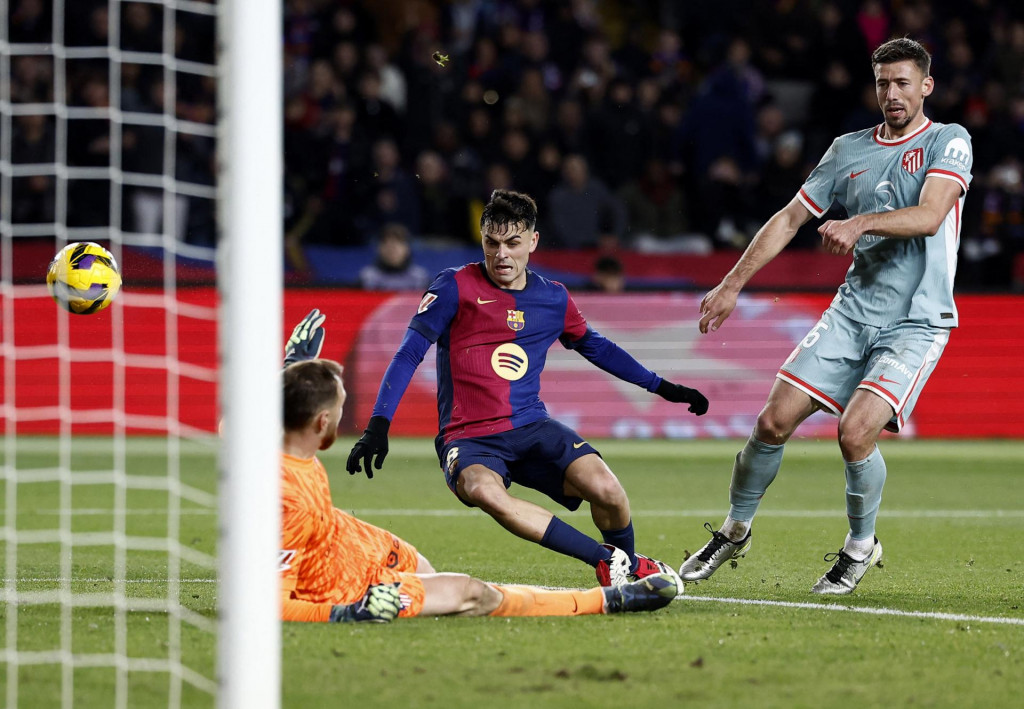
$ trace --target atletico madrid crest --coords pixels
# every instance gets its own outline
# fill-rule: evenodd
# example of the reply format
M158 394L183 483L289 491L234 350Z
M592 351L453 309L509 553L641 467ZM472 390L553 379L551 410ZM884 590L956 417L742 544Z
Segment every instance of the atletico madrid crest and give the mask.
M912 175L923 165L923 148L917 148L905 152L902 157L902 168Z
M524 311L509 309L507 311L508 316L506 321L509 328L515 331L523 330L525 326Z

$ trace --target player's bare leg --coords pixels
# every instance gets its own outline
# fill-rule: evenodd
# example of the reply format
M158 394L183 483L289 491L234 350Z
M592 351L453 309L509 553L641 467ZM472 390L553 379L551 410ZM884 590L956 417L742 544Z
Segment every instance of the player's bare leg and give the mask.
M482 465L470 465L460 472L456 487L459 497L465 501L481 509L492 517L503 527L521 538L540 543L553 517L552 513L535 504L515 497L509 494L501 478L497 473Z
M635 552L635 548L629 500L621 483L602 458L596 454L588 454L573 461L566 470L563 489L566 495L580 498L590 503L592 519L600 531L611 556L596 567L597 579L602 586L620 586L639 579L658 574L668 574L682 593L682 583L674 569L665 563Z
M764 493L775 478L781 465L784 445L799 425L818 408L818 404L807 394L786 382L776 379L765 405L758 417L752 436L736 457L730 488L730 512L717 532L706 522L705 527L712 535L712 539L697 552L684 561L679 572L683 581L696 581L708 578L727 561L745 556L751 545L750 526Z
M854 393L840 420L839 427L839 443L844 459L849 462L863 460L874 450L878 437L886 424L894 414L892 406L879 396L865 389L858 389Z
M630 523L631 516L629 502L626 493L618 479L601 457L595 454L588 454L573 461L566 469L564 491L568 495L582 498L590 504L592 519L599 530L621 529Z
M488 584L464 574L449 573L425 574L421 578L425 591L423 607L420 614L425 616L446 615L480 616L489 614L499 607L503 597L500 592Z
M824 560L834 562L832 568L811 588L814 593L841 595L852 592L870 568L882 563L882 547L875 535L875 521L880 504L886 473L885 463L876 444L879 434L894 412L891 404L868 390L858 389L854 393L840 420L838 431L839 444L845 461L847 514L851 527L839 552L827 554Z

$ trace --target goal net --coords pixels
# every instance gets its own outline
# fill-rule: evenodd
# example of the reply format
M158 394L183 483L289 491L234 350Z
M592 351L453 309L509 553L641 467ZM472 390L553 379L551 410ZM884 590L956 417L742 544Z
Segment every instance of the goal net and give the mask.
M6 706L275 706L279 689L279 647L276 599L277 500L280 339L266 334L280 331L280 171L278 162L280 4L266 0L0 0L0 467L0 545L4 563L0 687ZM43 282L49 260L64 244L93 240L111 250L121 267L124 287L110 308L91 315L72 315L53 303ZM242 288L258 278L259 299L243 297ZM263 162L239 163L246 152ZM256 115L242 122L242 104Z

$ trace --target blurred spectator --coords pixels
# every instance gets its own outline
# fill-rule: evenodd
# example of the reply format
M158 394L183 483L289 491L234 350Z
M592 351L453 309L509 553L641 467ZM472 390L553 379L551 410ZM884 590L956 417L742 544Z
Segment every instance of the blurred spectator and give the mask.
M369 197L369 205L364 207L357 219L358 239L362 241L375 235L385 223L398 222L411 233L419 233L420 223L420 210L417 189L414 178L401 166L401 156L396 142L388 137L375 142L372 149L372 180Z
M397 140L402 134L402 125L400 116L394 107L382 98L382 87L380 75L376 69L367 69L361 76L358 84L359 106L359 121L366 131L371 140L375 141L388 138Z
M586 158L577 154L567 155L563 162L562 180L552 191L548 200L548 214L547 221L552 239L555 245L567 248L584 248L598 246L601 234L609 234L620 240L625 232L625 211L618 199L613 196L602 181L590 175Z
M370 144L357 121L356 109L350 104L341 104L331 112L329 125L331 129L326 146L325 180L322 192L322 211L310 231L310 240L323 243L350 244L362 243L365 239L356 227L357 210L364 205L369 188L370 156ZM304 206L303 210L319 211L319 205L315 202ZM311 199L315 191L311 185L308 193Z
M469 213L466 201L453 191L448 169L442 157L436 151L424 151L418 156L416 170L418 194L421 213L419 234L422 238L436 241L451 240L464 243L469 241Z
M130 2L121 6L121 26L120 30L121 48L128 51L153 52L159 52L163 50L161 20L152 4L140 2Z
M1015 258L1024 253L1024 179L1020 157L1008 156L985 176L980 186L981 195L974 195L975 199L981 198L981 217L976 231L972 230L965 235L962 245L963 262L961 267L963 275L972 282L990 288L1006 288L1012 283Z
M566 99L557 106L555 123L551 132L551 137L563 154L574 153L588 156L591 148L591 137L586 123L582 106L579 101L572 99Z
M590 289L605 293L622 293L625 289L625 275L623 263L616 257L610 254L601 256L595 261L590 280Z
M43 57L24 55L11 58L12 76L11 101L15 103L40 103L53 101L53 59L49 57Z
M14 43L49 43L52 35L52 7L50 2L45 3L41 0L14 0L13 7L9 18L10 28L9 42Z
M702 235L692 234L686 204L681 190L672 178L665 162L658 158L652 158L647 161L642 175L627 182L617 193L627 211L629 243L638 250L649 252L682 251L693 253L706 253L712 250L711 241Z
M430 282L430 274L421 266L413 263L409 235L405 227L399 224L387 223L381 229L377 241L375 262L361 269L359 276L361 287L367 290L394 291L424 291Z
M369 68L377 73L380 81L379 95L381 99L389 104L400 114L404 114L406 109L406 81L402 73L395 65L391 63L384 47L378 44L371 44L366 49L366 62Z
M12 179L11 219L15 223L52 223L54 219L55 193L53 177L48 175L35 175ZM15 117L11 157L13 164L45 164L53 161L55 146L52 124L47 117L37 114L19 116Z
M650 129L647 118L635 104L633 86L624 80L616 79L610 84L606 101L602 109L596 113L593 123L593 141L602 148L594 152L595 157L593 169L610 188L615 189L632 176L639 174L650 151Z
M875 50L880 44L888 39L890 34L890 17L880 0L865 0L856 14L856 23L869 53Z

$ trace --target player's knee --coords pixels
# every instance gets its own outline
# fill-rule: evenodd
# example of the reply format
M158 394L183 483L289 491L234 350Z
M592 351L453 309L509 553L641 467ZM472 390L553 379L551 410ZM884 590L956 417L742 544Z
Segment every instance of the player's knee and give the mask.
M792 428L788 421L783 420L774 409L766 407L758 416L755 431L755 437L761 442L773 445L780 445L787 442L792 432Z
M462 615L485 615L491 613L500 605L502 598L501 592L481 580L467 576L462 587Z
M596 476L589 488L589 502L599 504L605 507L618 508L628 505L628 499L625 491L621 484L614 475L609 473L604 475Z
M462 475L458 487L460 497L469 503L489 513L499 512L508 505L509 496L503 485L495 482L493 476L471 475Z
M842 418L838 430L838 441L844 459L851 462L865 459L870 455L876 444L877 432L871 427L861 425L854 421L848 421Z

